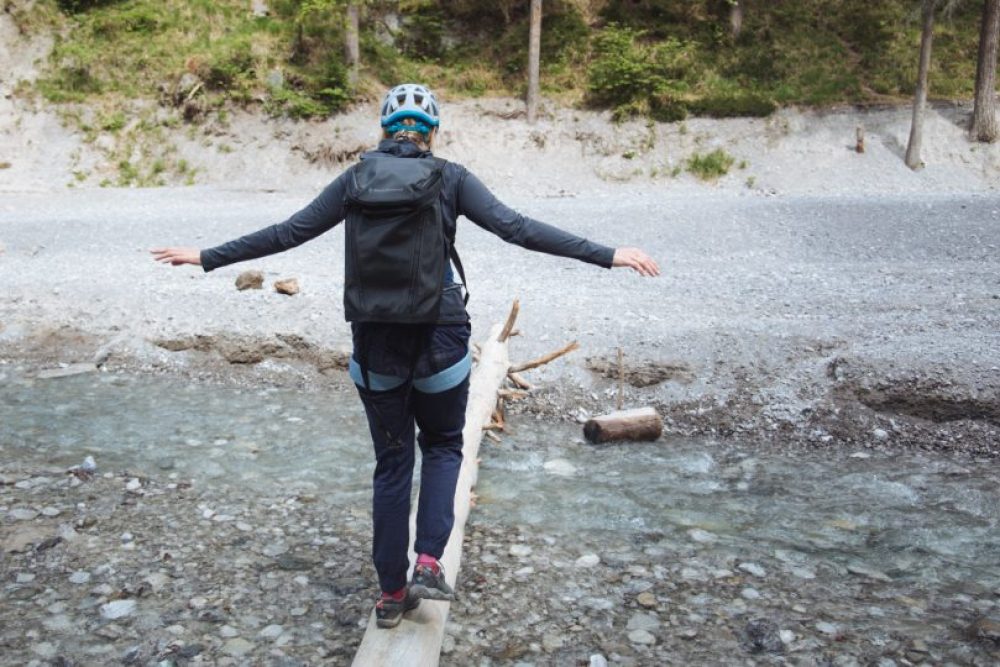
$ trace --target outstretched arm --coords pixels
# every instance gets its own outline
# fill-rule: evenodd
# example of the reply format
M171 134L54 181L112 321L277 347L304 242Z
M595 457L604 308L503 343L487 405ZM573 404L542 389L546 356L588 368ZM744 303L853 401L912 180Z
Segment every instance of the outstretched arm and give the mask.
M346 190L346 172L333 182L307 206L282 223L275 224L218 246L202 250L182 247L155 248L150 251L156 261L177 265L188 264L201 265L206 272L234 263L258 258L284 251L297 246L324 233L344 219L344 197Z
M591 241L521 214L500 202L476 176L467 172L460 186L458 213L463 214L479 226L495 234L506 241L528 249L571 258L609 268L616 267L630 267L645 276L659 275L659 267L649 256L637 248L624 248L614 249Z

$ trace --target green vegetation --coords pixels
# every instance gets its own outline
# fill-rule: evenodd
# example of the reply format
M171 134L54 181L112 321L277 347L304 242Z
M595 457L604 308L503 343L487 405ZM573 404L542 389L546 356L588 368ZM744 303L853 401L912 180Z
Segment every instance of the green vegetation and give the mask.
M37 0L8 2L5 10L21 33L50 32L56 41L43 75L34 83L17 83L15 93L62 104L64 119L80 128L86 141L98 145L117 175L77 170L75 180L104 179L104 184L140 186L195 178L193 171L166 139L166 129L188 124L188 138L196 140L203 122L226 127L229 109L248 108L297 119L325 118L358 99L376 98L387 85L406 80L422 80L449 97L525 94L529 3L521 0L361 0L361 69L354 85L344 60L344 0L268 0L269 16L254 17L246 0ZM777 2L745 1L741 30L731 30L728 0L545 0L541 52L543 93L566 104L611 110L615 120L638 116L660 121L682 121L689 116L767 116L782 105L822 106L848 104L908 102L915 86L920 25L916 0L801 0ZM973 89L981 3L967 1L937 23L930 91L937 98L970 97ZM718 178L734 167L732 157L720 150L696 155L670 175L686 170L704 179ZM621 154L630 160L653 150L657 132L651 127L648 137Z
M475 0L366 0L361 26L361 76L357 87L351 87L343 56L343 0L269 0L270 16L253 17L246 0L40 0L32 4L17 4L10 12L22 32L58 28L48 71L35 88L52 103L151 98L166 106L182 107L189 122L228 105L260 105L269 112L299 118L324 117L394 82L420 79L452 95L523 94L527 56L528 2ZM542 36L542 83L545 93L567 102L614 109L616 119L638 114L671 122L691 114L721 117L767 115L779 106L900 101L912 95L916 67L919 18L913 0L801 0L771 3L747 2L741 32L731 34L726 0L546 0ZM979 3L967 2L938 24L931 92L947 98L971 95L978 35Z
M702 180L708 181L715 180L726 175L735 163L735 158L722 149L716 149L706 154L695 153L686 162L686 170Z

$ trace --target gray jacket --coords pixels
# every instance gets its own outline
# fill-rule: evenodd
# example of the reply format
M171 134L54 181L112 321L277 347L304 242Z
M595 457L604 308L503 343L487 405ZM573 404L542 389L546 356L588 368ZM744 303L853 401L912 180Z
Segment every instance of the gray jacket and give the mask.
M463 166L449 161L443 170L442 210L448 238L454 239L457 231L457 220L460 214L506 241L528 249L579 260L608 268L612 266L614 249L587 240L542 222L526 217L503 204L472 174ZM201 263L204 270L208 271L237 262L254 259L293 248L330 230L346 217L346 192L350 168L332 182L310 203L287 220L201 252ZM440 322L466 322L468 318L460 292L450 272L445 281ZM376 151L402 158L430 156L411 142L383 140Z

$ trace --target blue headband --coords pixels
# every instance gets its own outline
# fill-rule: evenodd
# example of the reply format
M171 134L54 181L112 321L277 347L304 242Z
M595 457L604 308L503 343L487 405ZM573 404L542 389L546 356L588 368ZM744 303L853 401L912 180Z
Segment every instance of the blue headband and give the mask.
M385 132L391 135L403 131L408 131L417 132L424 135L428 135L432 129L425 124L418 122L412 125L405 124L402 122L396 122L383 128Z

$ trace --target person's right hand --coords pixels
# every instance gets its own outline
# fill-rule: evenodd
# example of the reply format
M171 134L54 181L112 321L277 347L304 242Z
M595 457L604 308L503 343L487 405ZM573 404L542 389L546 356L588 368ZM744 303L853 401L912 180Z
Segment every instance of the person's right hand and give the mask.
M175 266L186 264L201 265L200 254L200 250L196 248L176 247L168 247L166 248L155 248L150 250L155 261L163 263L169 263Z

